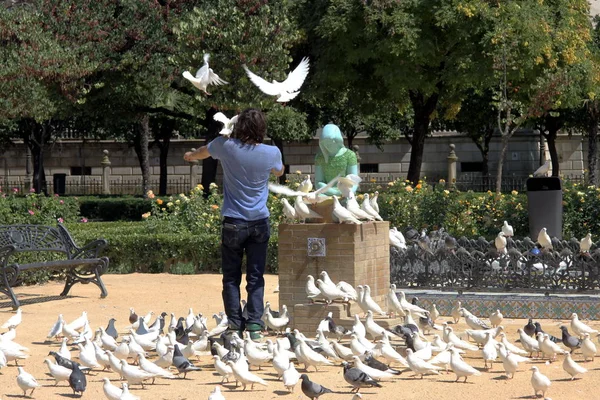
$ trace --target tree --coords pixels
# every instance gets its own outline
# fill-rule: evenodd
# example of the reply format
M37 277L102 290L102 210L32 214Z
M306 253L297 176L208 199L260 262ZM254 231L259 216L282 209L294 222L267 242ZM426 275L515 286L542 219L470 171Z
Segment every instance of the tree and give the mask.
M398 113L411 107L411 128L403 130L412 147L407 179L415 182L419 180L424 146L436 108L441 99L452 97L472 86L482 78L481 73L489 61L483 56L480 45L484 31L481 18L472 13L469 18L465 18L464 12L451 1L438 0L430 2L416 1L385 1L360 2L352 0L331 2L323 0L303 0L299 6L300 23L305 33L305 37L317 62L314 80L319 80L323 86L334 92L343 87L350 87L356 95L378 99L377 104L389 102ZM366 96L373 92L377 96Z
M208 52L211 57L209 63L216 73L230 84L213 88L211 97L193 88L196 103L194 115L198 118L203 119L207 140L214 138L221 126L213 120L214 113L221 111L230 116L248 107L255 107L267 112L276 106L274 99L264 94L249 81L242 67L245 64L255 73L269 80L273 79L284 80L290 68L297 66L290 57L292 46L300 39L287 1L273 0L216 0L195 8L182 19L175 31L181 50L172 58L179 71L189 70L194 73L202 64L203 55ZM202 183L207 191L210 183L215 181L217 163L214 159L205 159L203 163ZM185 91L192 87L190 83L182 79L172 86ZM302 137L291 136L297 140ZM293 131L285 135L294 135Z

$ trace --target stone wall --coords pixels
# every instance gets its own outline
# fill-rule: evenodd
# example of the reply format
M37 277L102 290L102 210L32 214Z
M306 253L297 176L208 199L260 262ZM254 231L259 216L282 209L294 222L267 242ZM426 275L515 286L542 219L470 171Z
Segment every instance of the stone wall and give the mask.
M53 174L67 173L67 181L79 181L81 177L72 175L72 167L91 167L91 175L85 179L99 181L102 173L100 162L102 157L102 150L109 149L112 171L112 180L118 182L140 179L140 168L134 150L126 144L110 141L92 141L64 140L49 146L45 154L46 175L50 181ZM427 138L423 160L422 175L431 178L446 177L448 147L450 143L456 144L456 154L459 158L457 168L459 178L464 171L465 163L482 161L480 152L471 140L458 134L441 132ZM359 146L359 153L363 166L376 164L379 174L392 174L398 177L406 176L408 170L411 146L404 139L388 143L380 151L376 146L368 144L365 137L354 139L354 144ZM521 133L514 136L510 143L505 166L505 176L527 176L539 166L539 135ZM557 145L561 164L561 173L567 176L580 176L586 164L586 149L581 136L570 136L559 136ZM314 139L307 143L290 143L284 146L285 161L291 172L299 170L305 173L313 173L314 157L318 149L318 139ZM26 151L23 143L17 143L4 153L0 162L0 178L6 181L23 180L26 174ZM184 152L204 144L204 140L172 140L168 160L168 169L169 179L189 179L190 165L181 158ZM159 150L153 146L150 150L150 161L152 178L157 180L159 175ZM499 140L495 139L491 144L489 170L493 173L496 169L500 147ZM196 167L200 177L202 170L201 164Z

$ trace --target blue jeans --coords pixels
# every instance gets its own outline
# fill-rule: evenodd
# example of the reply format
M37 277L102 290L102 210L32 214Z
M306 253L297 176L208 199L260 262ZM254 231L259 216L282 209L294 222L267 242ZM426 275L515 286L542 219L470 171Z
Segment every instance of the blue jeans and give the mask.
M223 219L221 253L222 257L223 289L222 294L225 310L230 327L242 329L249 323L263 325L261 319L264 309L264 275L270 231L268 218L254 221L248 221L226 217ZM242 260L245 252L246 260L247 321L243 318L242 313L240 287L242 276Z

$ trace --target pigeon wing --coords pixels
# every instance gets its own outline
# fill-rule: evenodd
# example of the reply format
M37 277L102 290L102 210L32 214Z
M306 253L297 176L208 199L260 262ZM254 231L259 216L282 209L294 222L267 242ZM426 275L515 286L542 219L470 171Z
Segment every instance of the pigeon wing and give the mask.
M295 191L284 185L282 185L274 183L269 183L268 186L269 190L274 193L281 194L287 196L294 197L301 196L305 196L308 194L307 193Z
M280 90L278 86L265 80L257 75L253 73L244 65L242 65L252 83L258 87L262 92L268 95L274 96L280 94Z
M298 91L304 82L308 74L309 70L309 60L306 56L293 71L289 73L286 79L282 84L287 92L293 92Z
M318 195L325 192L334 186L337 182L340 177L340 175L337 176L337 177L333 179L324 186L321 188L315 191L314 192L315 195Z
M225 116L222 112L219 112L215 114L213 118L214 120L223 123L227 128L227 123L228 125L231 121L230 119Z
M228 84L228 82L222 79L215 73L214 73L212 69L208 69L208 80L209 84L214 85L221 85Z

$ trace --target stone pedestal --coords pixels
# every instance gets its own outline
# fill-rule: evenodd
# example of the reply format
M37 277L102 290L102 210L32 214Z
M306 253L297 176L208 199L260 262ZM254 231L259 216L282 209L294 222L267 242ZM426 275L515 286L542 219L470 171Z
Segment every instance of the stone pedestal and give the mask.
M323 304L311 304L306 296L305 287L307 275L313 275L317 280L321 271L326 271L334 282L345 281L355 287L359 285L370 285L371 295L383 308L390 281L389 248L389 222L370 222L360 225L327 223L293 224L280 224L279 229L279 305L287 305L292 318L292 325L304 331L314 331L320 320L331 310L334 314L334 318L346 319L361 311L353 301L350 305L337 303L327 306Z

